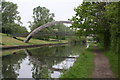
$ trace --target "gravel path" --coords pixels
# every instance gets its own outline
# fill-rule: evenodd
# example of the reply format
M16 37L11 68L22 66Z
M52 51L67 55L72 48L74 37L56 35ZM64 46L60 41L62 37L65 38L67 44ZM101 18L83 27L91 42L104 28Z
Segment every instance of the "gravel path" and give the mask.
M95 49L95 53L94 51L95 55L95 61L94 59L95 66L94 70L92 74L92 78L115 78L113 73L110 69L109 61L108 60L102 53L99 49L98 50L96 46Z

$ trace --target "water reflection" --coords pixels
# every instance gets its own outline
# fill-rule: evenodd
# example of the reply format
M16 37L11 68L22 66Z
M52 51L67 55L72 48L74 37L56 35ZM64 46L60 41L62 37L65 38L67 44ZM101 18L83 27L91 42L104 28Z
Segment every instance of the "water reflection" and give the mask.
M18 73L20 73L18 77L19 78L32 78L32 74L31 70L33 66L32 64L29 64L29 58L27 56L22 62L20 65L21 67L18 71Z
M11 55L3 56L2 61L2 77L5 78L59 78L63 71L69 69L73 64L76 59L82 51L83 49L84 51L83 47L80 47L80 45L75 45L69 46L71 45L67 45L65 46L48 47L36 48L30 48L18 51L19 52L15 52L16 54ZM3 54L5 54L4 51Z

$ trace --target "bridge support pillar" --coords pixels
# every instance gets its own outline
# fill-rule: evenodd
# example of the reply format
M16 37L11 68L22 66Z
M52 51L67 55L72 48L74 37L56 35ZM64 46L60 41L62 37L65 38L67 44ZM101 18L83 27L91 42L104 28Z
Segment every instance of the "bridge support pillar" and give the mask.
M33 36L28 36L24 42L27 43L28 43L28 42L32 37Z

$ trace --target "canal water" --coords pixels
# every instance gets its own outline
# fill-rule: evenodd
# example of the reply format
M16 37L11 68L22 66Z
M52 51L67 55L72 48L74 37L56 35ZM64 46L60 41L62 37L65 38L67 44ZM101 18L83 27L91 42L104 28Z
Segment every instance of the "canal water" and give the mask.
M84 49L84 47L80 45L64 45L60 46L53 46L37 48L31 48L19 50L15 50L3 51L3 54L13 53L10 55L6 55L2 57L2 78L59 78L63 72L67 70L72 66L75 61L80 55Z

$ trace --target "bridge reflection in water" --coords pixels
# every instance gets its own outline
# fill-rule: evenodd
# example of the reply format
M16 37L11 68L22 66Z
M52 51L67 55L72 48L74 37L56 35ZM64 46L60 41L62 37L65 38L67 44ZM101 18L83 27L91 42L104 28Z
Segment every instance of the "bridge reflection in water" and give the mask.
M71 67L78 56L84 49L83 47L80 47L80 45L75 45L69 46L71 45L68 45L64 46L48 47L34 48L30 48L22 50L15 52L13 50L14 54L12 55L3 56L2 61L3 62L2 67L2 77L5 78L56 78L60 77L60 76L63 72ZM3 55L5 53L11 52L13 51L3 51Z

